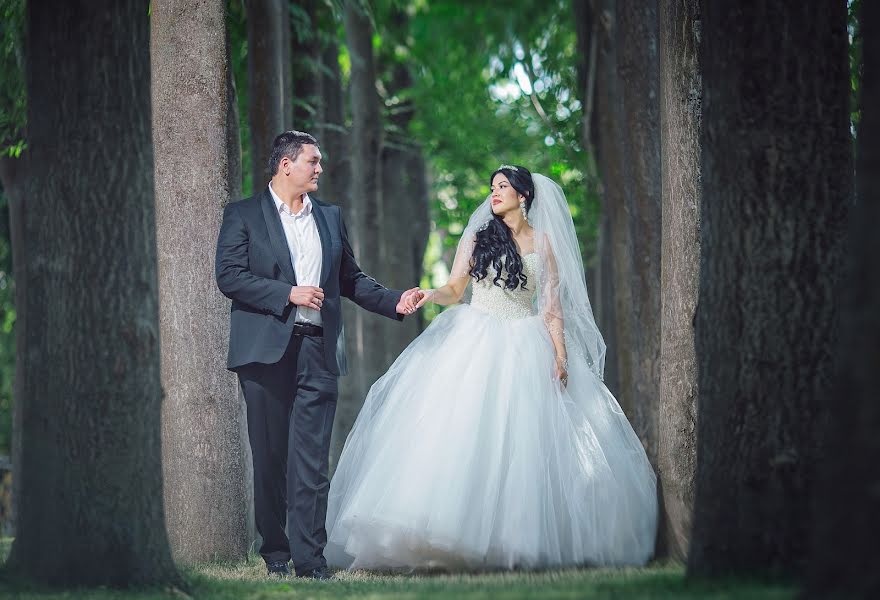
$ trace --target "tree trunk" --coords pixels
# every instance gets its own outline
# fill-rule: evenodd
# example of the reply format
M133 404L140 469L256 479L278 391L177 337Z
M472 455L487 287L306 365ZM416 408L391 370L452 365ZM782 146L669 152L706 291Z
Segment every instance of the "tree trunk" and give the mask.
M321 98L319 103L321 110L318 130L320 134L319 140L324 156L323 162L325 171L321 178L321 197L346 209L347 219L352 217L349 195L351 160L349 152L349 133L346 128L344 93L342 87L342 78L339 62L339 46L334 42L329 42L321 54L322 69L319 74ZM357 232L349 231L350 236Z
M16 537L8 565L23 576L60 585L165 585L179 582L169 548L162 500L160 351L150 112L149 24L145 2L101 1L85 3L29 3L27 9L27 77L29 165L40 166L28 189L29 202L24 228L27 241L26 292L21 311L28 316L26 341L18 351L24 363L22 406L21 498Z
M228 175L228 197L219 199L223 209L229 201L235 201L243 197L243 174L238 97L233 69L229 26L225 26L225 35L226 57L227 62L226 75L228 108L226 113L227 123L226 133L227 137ZM239 411L238 420L243 451L242 460L246 487L245 494L247 505L247 540L256 540L258 536L254 513L253 468L252 457L247 428L246 405L243 393L239 386L237 393Z
M658 415L660 388L660 321L661 303L660 286L662 225L659 102L659 59L658 20L656 3L621 3L617 9L618 31L618 72L620 76L624 126L623 153L625 169L623 178L625 221L627 249L621 253L621 268L615 290L628 304L618 304L618 318L623 310L629 311L627 337L619 338L620 352L629 353L628 385L622 388L627 414L646 451L649 460L656 470L658 449ZM661 519L656 555L666 555L665 523Z
M232 65L230 33L228 27L224 27L225 32L226 82L226 100L227 104L226 115L226 132L227 138L226 142L228 161L227 169L228 189L228 196L219 199L223 209L229 201L235 201L242 198L243 175L240 124L240 117L238 105L238 97Z
M806 597L815 598L847 598L868 600L880 597L880 576L875 566L880 562L876 534L880 529L880 476L876 465L880 462L880 405L877 401L878 369L880 362L880 276L876 262L880 249L877 225L880 221L880 62L880 5L876 2L863 2L859 21L863 42L863 76L861 87L862 114L857 135L857 199L850 225L850 243L844 293L838 365L830 424L828 456L817 487L813 549Z
M421 148L416 148L410 158L410 171L415 174L413 179L410 232L410 238L411 250L408 257L412 264L412 271L415 275L415 279L411 286L419 285L424 271L424 259L431 227L430 202L430 196L431 184L429 178L429 170ZM414 330L413 337L417 336L425 327L423 312L420 310L406 319Z
M617 88L608 79L616 71L615 44L602 24L602 6L593 0L572 0L578 51L577 67L579 96L584 107L583 122L581 126L581 141L587 153L587 172L600 198L599 227L596 244L596 256L592 273L587 273L587 283L597 323L608 348L605 358L605 384L614 394L620 389L617 373L617 341L615 329L612 247L611 230L611 199L607 188L616 183L605 179L610 165L602 162L601 148L614 153L610 146L621 142L614 139L610 130L612 114L600 120L600 109L609 110L616 100L611 96ZM589 218L589 211L583 211L585 219ZM600 103L600 94L604 95Z
M815 487L815 465L824 454L828 406L838 400L831 385L838 335L838 293L852 180L846 3L781 3L764 0L720 0L703 3L703 89L701 259L696 326L697 385L699 390L698 447L694 521L688 567L690 575L769 573L787 575L802 575L813 523L810 507Z
M629 342L621 351L630 352L631 380L627 402L631 409L630 419L646 450L651 463L656 467L657 449L657 410L659 401L661 210L659 95L659 69L657 11L655 3L633 4L618 6L619 47L618 68L621 79L624 126L623 152L626 169L623 181L630 261L625 284L630 289L632 320Z
M319 38L320 26L319 19L321 10L315 0L307 0L299 3L299 18L296 22L291 40L291 51L293 71L293 92L294 96L292 118L294 127L318 135L317 124L322 120L320 114L322 74L318 71L321 60L322 43ZM323 141L318 136L319 142Z
M574 20L577 49L575 64L577 76L578 95L583 107L583 113L580 136L582 145L588 156L588 160L592 163L597 162L595 154L596 150L598 133L598 121L595 107L596 93L595 88L598 53L599 29L598 9L594 8L595 0L572 0L572 11Z
M325 171L321 178L320 197L342 207L348 223L352 224L353 211L349 196L351 158L348 151L349 137L345 125L345 105L339 61L339 49L336 43L331 41L321 52L322 68L319 75L321 93L319 131ZM338 403L331 440L330 463L331 474L335 468L346 438L353 423L353 413L363 400L366 392L362 387L360 354L356 342L361 310L346 300L342 305L346 350L348 358L349 374L340 378ZM348 229L352 242L358 233L353 226Z
M292 129L294 121L294 81L293 60L295 59L293 41L292 22L290 8L291 0L281 0L279 10L278 26L280 35L281 67L281 83L282 91L281 95L282 107L282 129L278 132Z
M389 249L386 262L389 284L406 289L419 285L422 272L422 261L429 230L429 222L427 218L429 200L424 162L421 156L421 149L417 147L387 147L383 148L383 195L386 229L389 233L385 241ZM386 366L390 365L420 332L420 322L415 314L406 318L403 323L388 322L386 326Z
M599 239L599 256L597 272L597 313L607 347L605 383L617 398L628 415L632 413L629 402L631 398L631 378L630 354L625 350L630 339L631 317L627 271L629 248L623 184L624 175L622 95L618 72L618 37L615 0L597 0L596 5L599 12L600 35L596 97L598 129L598 152L600 176L602 181L601 200L601 221Z
M225 40L225 6L221 0L209 2L154 0L152 13L153 121L156 173L156 219L158 228L160 310L163 385L166 395L163 411L163 448L166 510L169 535L176 561L190 563L218 560L241 560L248 554L249 539L247 467L236 376L224 368L229 331L229 301L218 292L214 279L214 251L224 206L229 200L235 149L230 147L229 68Z
M669 553L676 559L686 560L691 530L696 461L697 373L693 322L697 300L700 252L699 239L701 88L699 53L699 0L660 0L660 16L662 181L662 264L661 369L658 424L658 464Z
M348 230L353 236L355 255L364 271L382 281L382 215L380 166L382 143L382 126L379 100L375 85L376 73L372 42L373 31L370 19L359 0L346 0L344 10L345 29L351 61L350 85L352 128L350 140L351 163L349 196L351 208L347 212L349 225ZM337 435L344 439L351 427L363 403L365 393L385 368L384 318L359 309L353 328L349 327L349 334L354 333L355 353L349 356L349 362L357 366L349 376L359 378L356 387L361 392L338 404L336 421Z
M383 53L385 78L387 124L389 129L382 152L382 197L385 234L382 238L386 248L384 265L389 285L406 289L419 285L424 242L427 238L423 216L427 211L429 200L426 187L426 176L420 148L412 143L409 128L415 113L415 106L405 95L413 85L413 78L408 66L392 53ZM411 317L398 324L387 320L383 324L386 331L386 366L390 365L419 333L419 319ZM410 33L408 15L400 8L391 10L384 35L390 39L392 44L405 44Z
M21 442L25 365L23 358L26 341L26 330L25 291L27 278L25 274L26 256L24 229L26 204L25 177L28 153L27 152L19 158L4 157L0 159L0 183L8 202L13 279L15 288L14 293L14 305L17 309L15 317L15 341L16 355L12 399L12 428L11 451L13 480L12 489L12 511L11 520L15 523L21 502L20 485L16 475L21 472Z
M253 188L255 193L262 191L272 176L268 172L268 162L274 138L285 130L285 99L290 97L283 89L287 81L283 71L290 66L284 64L285 51L282 23L290 23L282 19L286 3L282 0L248 0L247 4L249 115Z

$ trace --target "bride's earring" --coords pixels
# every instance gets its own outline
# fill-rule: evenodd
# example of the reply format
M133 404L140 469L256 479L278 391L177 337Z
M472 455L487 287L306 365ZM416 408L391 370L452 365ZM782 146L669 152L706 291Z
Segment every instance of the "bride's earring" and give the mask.
M523 218L528 222L528 220L526 206L525 200L520 200L519 204Z

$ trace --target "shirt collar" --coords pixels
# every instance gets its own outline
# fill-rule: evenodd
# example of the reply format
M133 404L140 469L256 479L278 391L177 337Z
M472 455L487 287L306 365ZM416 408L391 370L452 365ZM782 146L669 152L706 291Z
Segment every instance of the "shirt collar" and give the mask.
M277 195L273 190L270 182L268 185L269 190L277 209L279 213L287 214L294 217L301 216L306 216L310 214L312 209L312 202L307 194L303 194L303 207L301 211L295 215L291 213L287 206Z

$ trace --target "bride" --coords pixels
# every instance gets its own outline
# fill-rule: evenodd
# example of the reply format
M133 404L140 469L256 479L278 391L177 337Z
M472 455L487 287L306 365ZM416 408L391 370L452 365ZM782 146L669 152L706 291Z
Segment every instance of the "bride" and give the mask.
M656 478L642 446L614 397L602 383L605 346L592 315L574 226L562 190L554 181L519 166L502 165L491 175L491 194L472 216L459 245L448 284L434 290L426 290L418 305L431 301L445 306L460 303L470 282L471 299L440 314L373 386L347 440L331 483L327 520L329 564L350 569L441 568L451 569L538 568L571 565L643 565L653 553L657 520Z

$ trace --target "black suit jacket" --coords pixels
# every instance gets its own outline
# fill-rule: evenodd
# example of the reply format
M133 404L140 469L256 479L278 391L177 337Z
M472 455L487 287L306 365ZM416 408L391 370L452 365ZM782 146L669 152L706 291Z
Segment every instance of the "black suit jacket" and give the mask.
M292 285L297 285L295 266L292 262L278 211L267 187L255 196L226 206L218 239L216 257L216 279L220 291L232 300L228 368L233 371L249 363L272 364L280 360L289 343L295 319L295 308L288 300ZM345 296L367 310L394 319L403 320L396 312L396 305L403 292L387 289L362 272L353 255L339 207L322 202L310 195L322 249L322 266L320 284L325 296L321 310L324 332L324 350L328 370L340 376L347 372L343 326L341 315L341 296Z

